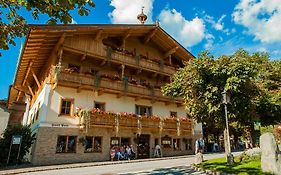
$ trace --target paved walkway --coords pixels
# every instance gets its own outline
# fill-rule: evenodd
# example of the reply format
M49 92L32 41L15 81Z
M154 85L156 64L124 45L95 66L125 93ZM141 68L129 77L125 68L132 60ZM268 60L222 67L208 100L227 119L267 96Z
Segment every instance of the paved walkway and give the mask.
M46 174L50 175L55 174L53 175L61 174L59 175L80 174L88 175L93 174L122 174L126 175L141 174L179 174L177 175L186 174L199 174L193 171L190 166L194 160L194 155L188 155L186 156L171 157L159 158L145 159L126 161L118 161L110 162L112 161L102 162L81 163L73 164L57 165L22 168L9 170L4 170L0 171L0 175L9 174L34 174L42 175ZM204 155L204 159L210 159L224 156L224 154L208 154ZM234 155L239 154L238 152Z

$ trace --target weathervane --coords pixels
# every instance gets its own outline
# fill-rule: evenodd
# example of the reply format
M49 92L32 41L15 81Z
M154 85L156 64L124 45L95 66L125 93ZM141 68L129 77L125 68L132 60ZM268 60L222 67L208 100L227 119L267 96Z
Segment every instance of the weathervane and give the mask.
M141 23L142 24L144 24L147 19L147 16L144 14L143 9L144 11L144 7L143 5L141 14L138 15L137 18Z

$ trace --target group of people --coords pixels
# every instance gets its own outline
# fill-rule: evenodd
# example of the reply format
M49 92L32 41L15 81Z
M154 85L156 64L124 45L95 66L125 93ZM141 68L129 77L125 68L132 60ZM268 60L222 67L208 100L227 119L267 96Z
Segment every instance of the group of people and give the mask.
M131 146L125 145L120 147L118 146L112 146L110 153L111 159L111 161L116 160L128 160L135 159L135 155L136 155L133 149L132 144Z

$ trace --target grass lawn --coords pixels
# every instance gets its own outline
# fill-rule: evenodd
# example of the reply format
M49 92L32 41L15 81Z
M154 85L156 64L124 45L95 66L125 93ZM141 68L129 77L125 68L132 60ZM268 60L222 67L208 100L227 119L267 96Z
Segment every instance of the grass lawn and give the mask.
M256 156L258 157L246 157L243 161L239 163L239 161L237 157L236 156L235 161L234 165L230 166L226 165L226 158L220 158L208 160L203 162L202 164L198 165L199 167L210 170L215 170L231 174L248 175L270 175L270 173L263 173L261 170L261 165L260 156Z

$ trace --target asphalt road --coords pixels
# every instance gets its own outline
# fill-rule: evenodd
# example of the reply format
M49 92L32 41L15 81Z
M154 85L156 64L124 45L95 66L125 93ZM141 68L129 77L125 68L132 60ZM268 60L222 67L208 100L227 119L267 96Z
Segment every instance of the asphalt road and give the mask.
M196 172L193 171L190 166L194 161L194 155L190 155L190 156L182 158L162 160L143 162L133 162L121 164L106 165L102 166L97 166L77 168L66 169L54 170L24 173L24 174L33 175L88 175L114 175L118 174L127 175L134 175L138 174L143 175L151 174L149 175L172 174L180 175L187 174L202 175L202 173ZM220 154L205 154L203 159L209 159L222 157L226 156L224 154ZM240 153L234 153L235 156Z

